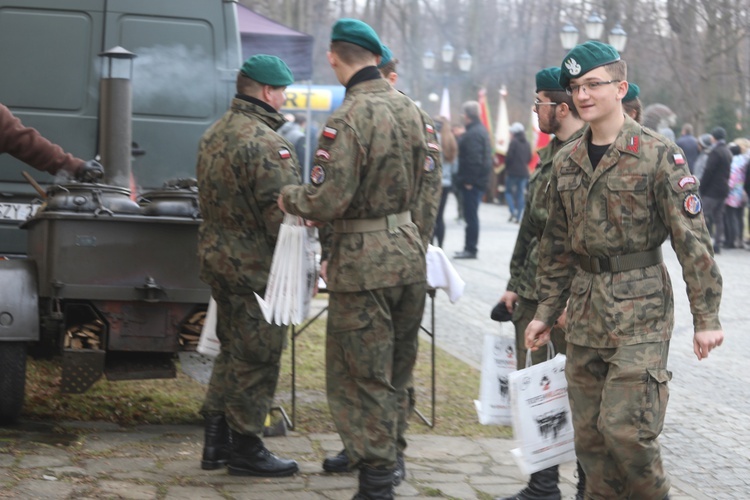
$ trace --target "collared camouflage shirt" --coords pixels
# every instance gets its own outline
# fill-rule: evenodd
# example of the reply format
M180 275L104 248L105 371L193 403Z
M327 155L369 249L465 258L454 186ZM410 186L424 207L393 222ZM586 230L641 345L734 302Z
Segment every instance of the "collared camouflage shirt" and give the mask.
M512 291L524 298L533 301L537 301L536 284L536 276L538 261L538 244L546 224L548 215L547 204L547 190L552 170L553 159L556 153L560 151L564 145L579 138L583 132L583 127L564 142L554 136L548 145L538 151L539 159L538 165L530 177L527 199L514 250L510 265L510 271L511 277L507 285L507 290Z
M682 268L696 331L721 329L718 316L722 287L721 275L714 258L698 195L698 180L690 173L682 152L674 143L626 117L624 126L595 169L589 161L587 146L590 140L590 129L586 128L582 138L567 145L555 157L549 191L549 217L541 240L537 281L540 304L535 317L551 325L565 306L569 294L567 341L575 344L593 347L611 347L670 339L674 321L672 285L664 263L622 272L595 274L581 270L576 254L595 256L616 256L652 250L660 247L669 236Z
M277 204L277 198L283 186L300 183L299 167L293 146L275 132L284 122L283 116L254 103L234 97L228 111L206 131L200 142L197 165L200 207L203 219L199 231L198 251L201 265L201 279L213 287L234 294L248 294L262 291L266 286L276 240L283 215Z
M409 98L396 91L386 80L379 78L358 83L347 90L344 102L330 117L322 130L314 157L310 185L282 189L284 205L289 212L317 221L330 222L340 219L371 219L409 211L416 222L424 216L423 202L419 196L420 188L434 183L424 181L423 176L440 176L439 164L428 153L430 146L420 111ZM392 231L385 230L365 233L335 233L331 235L327 286L333 292L351 292L425 282L425 249L416 223L410 223Z

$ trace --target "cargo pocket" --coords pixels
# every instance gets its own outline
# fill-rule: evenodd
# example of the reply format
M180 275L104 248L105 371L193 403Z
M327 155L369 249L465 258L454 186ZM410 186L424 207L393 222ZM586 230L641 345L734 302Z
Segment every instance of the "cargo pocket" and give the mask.
M631 227L648 222L650 214L648 203L648 175L630 175L616 176L612 175L607 178L607 187L611 194L608 198L608 219L616 225L620 225Z
M568 224L575 227L577 219L582 219L584 212L584 201L577 201L574 192L581 186L582 180L582 173L574 175L560 175L557 180L557 188L568 218Z
M648 337L653 337L653 341L660 340L665 319L665 307L664 284L659 276L646 277L634 280L618 281L616 275L613 285L614 306L613 311L613 318L618 336L626 338L631 337L644 337L630 340L648 341Z
M652 368L647 370L646 379L643 396L639 426L639 439L644 440L650 440L656 438L662 431L666 409L669 397L668 383L672 377L672 373L666 369L662 368Z

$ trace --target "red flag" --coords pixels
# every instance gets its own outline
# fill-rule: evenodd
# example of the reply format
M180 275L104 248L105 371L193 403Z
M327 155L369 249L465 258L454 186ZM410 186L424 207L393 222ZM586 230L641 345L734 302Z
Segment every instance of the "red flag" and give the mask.
M487 130L490 138L494 137L492 130L489 108L486 96L486 88L480 88L478 95L478 100L480 107L480 119L483 124ZM494 141L491 140L493 153L494 153Z
M532 111L531 115L533 132L533 145L534 143L532 158L529 164L529 169L532 173L538 164L539 158L537 152L539 150L546 146L551 141L550 135L545 133L540 130L538 122L538 115Z

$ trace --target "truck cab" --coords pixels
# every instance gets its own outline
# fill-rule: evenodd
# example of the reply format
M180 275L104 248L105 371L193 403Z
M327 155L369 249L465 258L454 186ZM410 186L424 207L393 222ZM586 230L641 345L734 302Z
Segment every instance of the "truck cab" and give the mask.
M85 160L94 158L98 152L99 81L102 75L101 53L119 45L135 54L132 78L132 111L133 173L134 183L140 192L160 188L166 179L194 176L198 140L205 129L223 113L234 93L236 72L241 64L240 43L235 0L0 0L0 65L3 75L0 79L0 101L28 126L36 128L41 134L74 155ZM37 171L7 155L0 155L0 254L26 254L26 236L17 226L34 209L35 192L20 174L25 169L44 187L55 180L47 174Z
M235 79L241 60L236 0L0 0L0 100L25 124L84 161L95 158L102 152L103 76L107 68L101 55L115 48L135 54L128 79L132 90L130 132L130 185L78 184L37 171L6 154L0 154L0 305L0 397L0 422L11 422L19 416L24 396L27 348L49 346L63 357L62 390L82 393L103 374L112 380L174 377L173 357L184 348L179 332L188 324L195 334L194 320L205 311L211 290L198 279L197 230L200 221L195 184L185 181L194 176L198 141L205 130L224 113L235 91ZM46 202L21 174L28 173L48 192ZM86 334L73 342L71 331Z

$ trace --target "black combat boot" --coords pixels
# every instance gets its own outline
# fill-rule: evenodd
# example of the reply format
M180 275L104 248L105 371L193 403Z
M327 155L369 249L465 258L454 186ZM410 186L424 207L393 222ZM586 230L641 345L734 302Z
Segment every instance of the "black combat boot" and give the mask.
M398 451L397 456L396 467L393 472L393 486L395 487L400 485L402 481L406 478L405 459L403 453L399 452Z
M578 480L576 493L575 500L585 500L585 494L586 476L579 461L577 461L577 468Z
M394 496L393 487L393 471L388 469L377 469L364 466L360 469L359 476L359 490L352 500L393 500Z
M324 460L323 465L323 470L327 472L336 473L340 473L349 472L349 460L345 449L333 457L329 457Z
M329 457L324 460L323 465L324 471L332 473L344 473L350 471L350 462L346 453L345 449L333 457ZM403 453L398 452L397 457L396 467L393 472L393 487L399 486L406 477L405 461Z
M558 486L559 477L558 466L554 466L532 474L526 488L512 496L495 500L561 500L561 493Z
M254 435L245 435L231 430L231 454L228 464L229 475L242 476L275 477L290 476L299 471L296 461L278 458L266 449L260 438Z
M213 413L205 416L204 448L200 467L204 470L212 470L217 469L226 465L231 452L229 427L228 426L224 414Z

